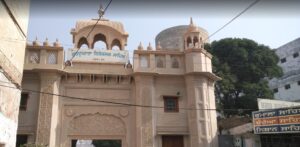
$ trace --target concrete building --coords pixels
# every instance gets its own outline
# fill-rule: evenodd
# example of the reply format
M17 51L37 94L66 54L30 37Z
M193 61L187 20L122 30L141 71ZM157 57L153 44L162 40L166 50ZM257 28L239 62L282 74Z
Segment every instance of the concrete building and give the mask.
M121 23L101 18L92 31L97 19L77 21L75 28L71 30L74 48L65 53L58 41L51 44L46 40L42 44L37 41L27 46L23 78L24 98L28 101L20 113L18 133L27 136L27 142L48 145L52 147L61 147L80 146L79 142L86 144L90 142L101 143L113 143L123 147L218 147L216 111L204 109L215 109L214 82L220 79L212 73L211 59L212 55L203 49L203 41L208 35L205 30L193 24L192 19L189 25L173 27L165 30L157 35L155 48L150 45L144 49L141 43L134 52L133 67L128 61L128 53L125 49L128 35ZM99 41L105 43L106 49L102 50L95 48L95 44ZM68 55L68 60L73 58L72 62L65 62L64 54ZM89 49L80 48L86 45ZM45 93L37 93L33 91L40 91ZM115 46L118 50L112 50ZM59 95L51 95L53 93Z
M20 97L21 91L13 88L19 88L21 84L23 69L25 50L26 42L27 28L29 16L29 0L20 1L16 0L1 0L0 5L0 71L0 147L15 147L18 120Z
M300 96L299 98L300 92L299 90L300 86L300 65L299 67L300 58L299 53L300 55L300 38L298 38L280 47L275 51L278 56L280 60L278 64L283 70L284 75L282 77L278 78L274 78L269 81L269 87L274 91L274 95L275 99L283 100L288 101L300 101Z

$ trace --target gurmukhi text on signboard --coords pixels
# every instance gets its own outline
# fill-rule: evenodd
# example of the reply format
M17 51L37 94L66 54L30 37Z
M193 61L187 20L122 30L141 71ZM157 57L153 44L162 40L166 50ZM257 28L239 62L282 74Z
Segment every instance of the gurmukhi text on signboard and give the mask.
M281 133L299 133L300 131L300 108L289 108L291 109L285 108L281 108L283 109L278 109L266 111L257 111L252 113L253 120L254 132L256 134L260 134Z
M73 49L69 49L68 51L67 58L70 59L74 56L73 61L82 61L95 62L99 62L116 63L126 63L128 60L128 51L124 50L106 50L88 49L81 49L79 50L75 48Z

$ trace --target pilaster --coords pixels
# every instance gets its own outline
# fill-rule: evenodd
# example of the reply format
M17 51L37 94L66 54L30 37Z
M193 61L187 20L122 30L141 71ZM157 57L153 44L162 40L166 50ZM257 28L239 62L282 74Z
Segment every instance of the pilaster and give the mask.
M154 139L155 135L154 131L153 112L152 108L148 107L136 107L136 118L137 142L137 147L154 147ZM154 77L150 75L135 75L136 89L136 104L139 105L151 106L152 104L153 99L154 95Z
M37 136L36 140L37 144L40 144L47 145L50 147L55 147L56 139L55 141L56 129L58 122L58 96L52 95L51 94L59 94L60 77L58 74L54 73L42 73L40 74L41 80L41 92L45 92L40 94L39 110L38 114L37 129Z
M198 75L185 75L185 79L187 91L187 104L188 108L195 109L197 111L188 111L188 118L190 137L190 141L191 147L205 146L206 147L217 147L217 140L216 129L217 125L216 118L216 111L210 109L215 109L214 103L215 99L213 93L213 87L212 81L205 77Z

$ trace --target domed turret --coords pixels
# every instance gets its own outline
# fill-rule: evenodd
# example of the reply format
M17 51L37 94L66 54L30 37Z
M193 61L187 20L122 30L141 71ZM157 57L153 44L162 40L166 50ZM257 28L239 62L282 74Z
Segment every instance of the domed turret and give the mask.
M157 47L158 43L159 42L160 42L161 50L175 50L182 51L187 48L188 48L187 41L188 37L190 37L191 43L194 38L194 37L198 38L198 41L202 40L200 39L204 40L204 44L205 42L209 42L209 40L205 40L207 37L208 39L208 32L204 29L195 25L192 19L190 19L190 24L188 25L182 25L169 28L166 29L162 31L157 35L155 41ZM196 43L195 45L192 46L196 46ZM199 42L198 45L199 47Z
M77 21L76 26L75 28L71 29L71 33L73 36L73 42L75 46L75 48L81 48L82 45L86 45L89 49L94 49L95 45L95 43L99 41L104 42L105 45L107 50L112 50L113 47L116 46L121 50L124 50L127 43L128 34L124 29L123 24L119 22L107 20L108 19L101 18L98 22L98 19L84 20Z

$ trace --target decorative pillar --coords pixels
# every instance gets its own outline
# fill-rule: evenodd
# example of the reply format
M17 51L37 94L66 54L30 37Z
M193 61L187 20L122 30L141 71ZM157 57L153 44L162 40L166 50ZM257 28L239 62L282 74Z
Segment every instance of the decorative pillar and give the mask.
M212 82L206 77L200 75L196 75L189 74L191 75L186 75L185 79L187 91L187 98L188 108L196 109L198 110L190 111L188 113L188 118L190 137L190 141L191 147L205 146L210 147L218 147L217 141L217 137L216 130L217 132L216 112L210 109L215 109L215 103L210 101L215 101L214 97L213 86Z
M52 93L48 94L41 93L40 96L39 108L37 126L37 130L36 143L39 144L47 145L50 147L55 147L56 139L55 141L57 122L58 124L58 98L60 97L51 94L55 94L59 94L60 75L59 75L55 73L42 73L40 74L41 80L41 91L47 93Z
M155 130L153 121L153 112L152 108L148 107L136 107L136 133L137 139L136 137L137 143L137 147L154 147L154 139L155 135L154 130ZM154 95L154 87L153 85L154 81L153 76L149 75L137 75L135 76L136 88L136 104L139 105L145 105L149 106L153 104L152 103Z

